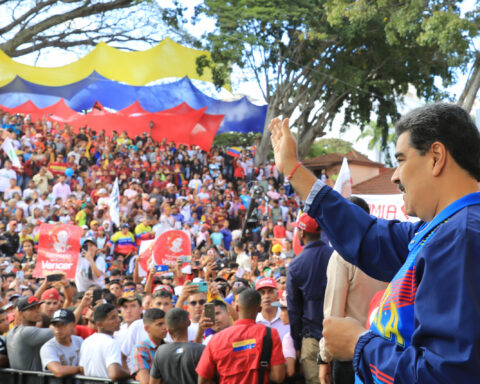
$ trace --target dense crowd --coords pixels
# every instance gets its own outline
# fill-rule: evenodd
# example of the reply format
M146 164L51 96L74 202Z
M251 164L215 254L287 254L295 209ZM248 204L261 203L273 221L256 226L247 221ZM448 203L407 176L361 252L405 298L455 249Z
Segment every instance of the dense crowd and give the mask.
M212 335L229 326L258 299L251 291L256 288L261 294L261 312L250 318L277 330L275 337L284 341L284 351L275 347L272 355L282 367L287 356L289 376L295 377L297 356L289 332L285 296L281 306L279 300L285 292L288 265L295 256L292 246L294 224L302 204L285 178L278 171L273 162L266 166L254 167L254 147L244 148L239 155L230 156L224 148L213 147L207 152L195 146L153 141L148 133L131 139L125 131L110 137L83 127L76 133L71 127L48 120L33 121L27 116L2 113L3 138L9 137L23 166L14 168L5 152L0 154L0 193L3 197L0 215L0 238L2 290L1 333L10 329L0 353L8 356L2 365L27 370L49 370L58 376L77 373L114 379L135 377L143 383L148 382L154 353L159 345L175 345L178 340L206 346ZM74 224L82 228L82 248L75 280L69 280L62 276L55 281L33 277L38 246L38 232L42 223ZM166 270L148 262L148 271L142 271L137 260L142 241L153 239L169 229L181 229L188 233L191 240L192 258ZM120 226L116 226L110 217L111 191L116 178L120 188ZM181 366L186 375L184 381L165 378L165 362L159 361L156 369L163 365L163 382L192 382L196 370ZM214 324L205 314L205 306L213 302ZM250 204L254 206L242 237L242 228ZM271 379L283 379L282 373L270 369ZM242 291L246 291L245 304L235 302ZM114 370L105 365L106 360L117 363ZM173 308L180 310L172 313L173 320L168 317Z
M195 147L153 142L147 133L132 139L124 132L110 138L84 128L77 133L48 120L33 122L28 117L3 115L2 146L0 177L1 210L0 219L1 283L0 336L0 365L35 372L46 370L58 377L80 374L114 380L134 378L143 383L319 383L323 384L479 382L480 313L478 309L480 270L477 266L480 220L480 133L468 113L457 105L438 103L415 109L396 122L398 166L391 178L403 194L405 214L421 219L414 223L378 219L369 213L368 203L353 195L347 199L330 187L323 173L319 179L299 162L297 144L287 119L274 118L269 124L275 164L255 168L252 150L235 151L213 148L207 153ZM41 223L63 223L81 234L77 268L74 280L61 273L51 273L40 279L33 271L45 251L38 246ZM170 251L155 247L152 258L142 247L174 233L173 229L191 239L191 257L183 255L166 266ZM9 159L18 165L14 150L21 159L21 166L13 168ZM117 178L120 182L120 193L116 193ZM170 246L180 249L176 239Z

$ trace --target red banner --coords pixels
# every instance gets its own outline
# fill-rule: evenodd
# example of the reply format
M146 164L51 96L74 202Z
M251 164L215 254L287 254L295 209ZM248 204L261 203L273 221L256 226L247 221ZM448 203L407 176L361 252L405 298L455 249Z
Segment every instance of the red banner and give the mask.
M138 259L139 261L138 263L140 267L139 272L140 277L146 276L149 269L149 265L148 264L151 257L152 257L154 244L155 244L155 240L145 240L141 242L140 247Z
M188 234L183 231L177 230L170 230L161 234L156 241L153 250L154 260L157 265L164 265L173 266L176 264L178 257L191 257L191 243Z
M48 170L55 176L61 175L65 175L65 171L68 167L68 165L64 163L54 162L53 162L48 165Z
M38 255L35 269L33 275L35 277L42 277L56 273L64 273L68 279L74 279L75 277L80 249L80 240L82 231L79 226L67 225L41 224L39 232Z

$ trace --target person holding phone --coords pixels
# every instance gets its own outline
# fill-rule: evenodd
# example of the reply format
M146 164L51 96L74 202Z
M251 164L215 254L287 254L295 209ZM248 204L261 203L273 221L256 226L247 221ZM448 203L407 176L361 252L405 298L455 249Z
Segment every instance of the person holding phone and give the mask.
M105 273L106 267L105 260L102 254L97 254L97 245L95 239L87 236L84 241L79 259L78 261L77 270L75 281L78 291L86 291L92 285L97 285L103 288L105 287Z

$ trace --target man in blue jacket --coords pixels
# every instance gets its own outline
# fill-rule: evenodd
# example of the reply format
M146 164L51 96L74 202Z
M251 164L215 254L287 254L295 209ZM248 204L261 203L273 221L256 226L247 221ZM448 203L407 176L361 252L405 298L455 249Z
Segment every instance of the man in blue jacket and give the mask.
M290 263L287 274L287 299L290 327L290 332L294 342L295 349L300 352L300 360L304 369L306 384L319 383L317 357L319 350L319 341L322 337L324 297L327 283L326 269L333 249L320 240L320 229L316 221L307 214L303 213L296 224L298 231L298 237L304 248Z
M365 383L476 383L480 374L480 205L478 182L480 178L480 134L467 112L458 106L440 103L414 109L396 124L397 142L395 155L399 164L392 178L404 194L405 210L408 215L420 217L421 221L415 224L377 219L344 199L298 163L296 142L289 130L288 120L273 119L270 125L276 165L287 176L299 195L306 200L306 213L315 218L332 243L333 247L348 261L358 266L372 277L391 282L386 291L377 314L369 331L353 319L331 318L324 321L323 335L328 349L335 359L352 360L356 374Z

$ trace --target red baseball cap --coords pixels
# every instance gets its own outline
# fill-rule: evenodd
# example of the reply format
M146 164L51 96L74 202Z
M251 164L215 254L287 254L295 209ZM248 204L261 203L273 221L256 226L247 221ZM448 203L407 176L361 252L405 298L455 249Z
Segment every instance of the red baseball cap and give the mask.
M258 290L264 288L272 288L277 289L277 285L274 279L270 278L262 278L258 280L255 286L255 290Z
M59 300L60 298L59 292L54 288L50 288L45 291L44 292L41 297L41 300Z
M305 232L312 233L316 233L320 230L318 224L315 219L311 217L306 213L302 213L302 214L297 222L293 223L292 222L292 226L296 227L305 231Z

